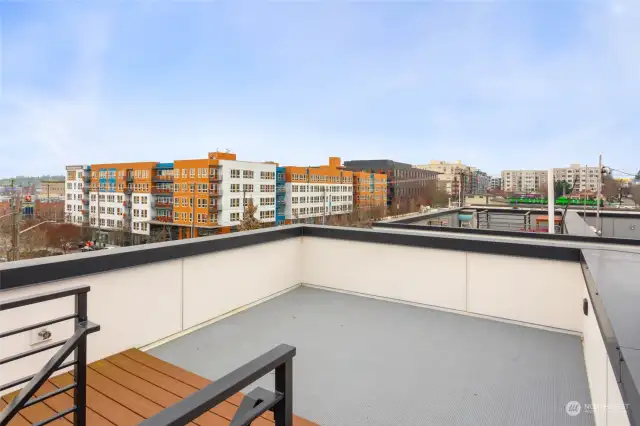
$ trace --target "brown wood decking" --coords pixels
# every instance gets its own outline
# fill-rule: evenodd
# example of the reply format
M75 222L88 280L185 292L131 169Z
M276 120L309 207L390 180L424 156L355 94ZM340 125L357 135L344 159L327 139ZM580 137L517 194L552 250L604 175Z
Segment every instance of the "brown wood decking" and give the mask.
M88 366L87 379L87 425L92 426L123 426L136 425L211 383L210 381L136 349L130 349L123 352L93 363ZM46 419L73 406L73 389L24 409L8 425L13 426L26 426ZM243 397L242 393L238 393L193 421L190 425L205 426L228 426ZM51 378L35 395L42 395L71 383L74 379L70 372ZM251 424L257 426L274 426L273 412L266 412ZM73 414L70 414L49 424L58 426L72 426ZM0 411L14 398L18 391L0 397ZM294 426L317 426L316 424L294 415Z

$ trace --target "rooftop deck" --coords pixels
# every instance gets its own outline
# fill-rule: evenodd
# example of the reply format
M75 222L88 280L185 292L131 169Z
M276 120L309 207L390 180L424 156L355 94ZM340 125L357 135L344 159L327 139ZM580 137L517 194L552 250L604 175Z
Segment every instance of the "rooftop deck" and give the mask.
M294 405L296 413L321 425L369 426L374 425L594 425L591 415L571 417L564 412L568 401L591 402L580 337L424 308L307 287L299 288L155 348L150 354L215 381L239 363L243 363L283 342L296 346L298 353L294 367ZM272 389L272 378L266 376L255 384Z
M292 411L322 425L502 424L627 426L640 424L640 346L635 331L640 323L640 292L636 291L640 250L632 241L579 235L517 235L487 230L479 232L407 229L358 229L298 225L234 234L9 263L0 266L0 388L27 382L35 390L44 365L52 372L72 351L54 355L50 342L70 341L84 347L93 372L104 358L109 366L132 357L132 352L115 355L135 347L215 382L166 409L151 393L146 399L165 409L143 422L144 426L185 425L219 405L225 407L236 392L249 389L256 398L242 409L243 420L272 412L276 426L290 426L289 415ZM91 376L84 387L82 369L74 366L74 377L89 398ZM47 330L50 340L38 341L37 332ZM76 391L74 403L87 406ZM44 297L50 291L59 295L55 301ZM162 385L128 372L158 388ZM18 309L15 300L32 301Z

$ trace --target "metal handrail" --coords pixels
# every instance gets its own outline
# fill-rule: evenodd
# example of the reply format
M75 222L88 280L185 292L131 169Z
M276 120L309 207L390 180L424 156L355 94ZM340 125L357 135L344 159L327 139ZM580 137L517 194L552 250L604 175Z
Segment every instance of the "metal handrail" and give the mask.
M236 413L231 421L230 426L248 425L263 413L269 410L274 412L275 426L291 426L293 415L292 408L293 358L296 353L296 348L285 344L281 345L251 361L183 400L169 407L152 417L142 422L139 426L177 426L186 425L191 421L217 405L223 402L236 393L275 369L275 393L262 388L257 388L245 395Z
M34 375L25 377L0 385L0 392L26 382L29 382L9 404L4 409L0 414L0 426L6 426L22 409L36 404L61 393L74 389L74 405L62 411L47 419L40 421L37 425L43 425L74 412L74 426L86 426L86 395L87 361L86 355L87 335L99 331L100 327L90 322L87 317L87 294L91 288L87 286L78 287L0 302L0 311L22 307L70 296L75 296L75 313L50 320L11 330L1 334L0 338L10 336L37 328L75 318L75 328L74 333L69 339L38 347L0 360L0 364L5 364L55 347L62 346L39 372ZM73 365L75 381L71 384L32 399L35 394L54 372ZM67 362L63 362L74 351L74 360Z

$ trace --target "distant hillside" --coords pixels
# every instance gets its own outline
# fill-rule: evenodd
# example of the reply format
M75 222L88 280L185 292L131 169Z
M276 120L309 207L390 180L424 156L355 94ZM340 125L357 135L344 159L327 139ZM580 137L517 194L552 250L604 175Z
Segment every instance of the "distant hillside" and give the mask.
M29 187L35 185L36 189L40 187L42 181L53 180L63 180L65 179L64 175L45 175L41 176L17 176L13 178L4 178L0 179L0 187L11 186L13 179L16 187Z

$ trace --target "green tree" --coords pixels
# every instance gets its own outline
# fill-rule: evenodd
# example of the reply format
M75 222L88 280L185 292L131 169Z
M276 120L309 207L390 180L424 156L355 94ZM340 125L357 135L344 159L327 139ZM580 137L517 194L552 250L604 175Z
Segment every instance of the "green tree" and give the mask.
M635 180L640 180L640 169L636 174L635 176Z
M572 191L572 186L568 181L564 180L558 180L560 181L555 181L554 185L554 189L555 199L556 199L564 195L569 195Z

